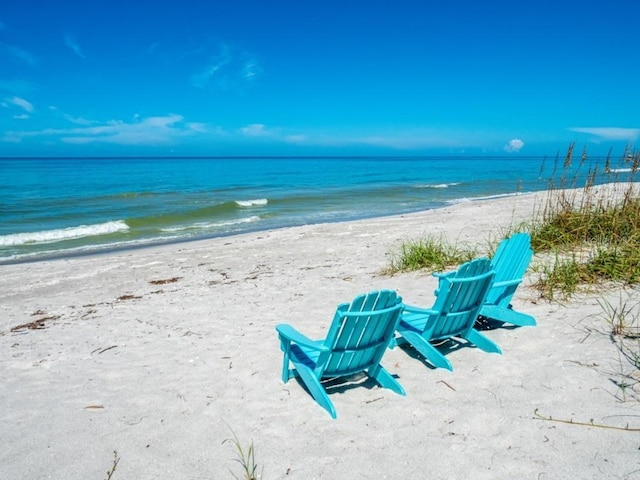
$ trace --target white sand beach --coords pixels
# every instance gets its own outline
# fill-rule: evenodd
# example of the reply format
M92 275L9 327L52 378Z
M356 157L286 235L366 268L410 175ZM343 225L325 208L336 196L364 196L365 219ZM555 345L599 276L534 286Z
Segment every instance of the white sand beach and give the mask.
M329 390L338 415L334 421L295 380L281 383L282 355L274 326L285 321L312 338L323 338L339 302L350 301L355 295L379 288L396 289L407 303L430 307L437 282L427 271L386 276L379 274L403 240L443 234L451 243L474 244L485 250L512 226L532 215L537 195L526 195L465 203L438 210L351 222L304 226L201 241L58 260L0 266L0 425L0 479L105 479L119 458L111 479L214 479L243 478L234 443L224 440L235 437L246 450L252 443L262 479L511 479L640 479L640 386L620 387L625 374L635 373L613 342L599 300L640 304L640 290L616 288L598 294L580 295L565 304L545 302L529 285L520 286L513 305L537 318L538 327L500 327L483 332L502 347L502 356L464 346L448 354L455 371L433 369L408 349L389 350L381 362L407 390L404 397L365 381Z

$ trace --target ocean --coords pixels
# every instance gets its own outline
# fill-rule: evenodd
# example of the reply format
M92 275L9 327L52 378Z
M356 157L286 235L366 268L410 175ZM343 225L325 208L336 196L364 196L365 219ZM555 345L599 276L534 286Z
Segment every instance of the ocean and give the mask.
M176 242L307 224L342 221L399 214L443 207L453 203L548 189L550 180L559 176L558 168L569 178L576 175L560 165L565 159L521 157L346 157L226 158L0 158L0 264L92 253L169 242ZM611 181L608 175L601 175L597 182ZM590 167L580 165L586 177Z

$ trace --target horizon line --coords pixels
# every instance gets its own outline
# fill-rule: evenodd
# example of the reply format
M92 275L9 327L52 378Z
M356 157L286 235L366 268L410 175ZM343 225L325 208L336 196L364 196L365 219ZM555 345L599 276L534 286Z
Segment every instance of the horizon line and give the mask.
M62 159L73 160L133 159L227 159L395 159L440 158L507 158L536 159L554 157L560 158L560 152L553 155L546 154L542 155L486 154L444 154L436 155L432 154L426 155L71 155L17 156L0 156L0 160L58 160ZM589 155L589 158L604 158L612 156L608 155Z

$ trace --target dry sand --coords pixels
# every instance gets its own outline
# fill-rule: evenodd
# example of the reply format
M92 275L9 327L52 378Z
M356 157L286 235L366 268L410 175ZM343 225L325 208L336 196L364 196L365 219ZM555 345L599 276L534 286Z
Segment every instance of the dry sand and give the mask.
M497 328L484 332L504 350L501 356L466 347L448 353L455 372L431 368L408 350L389 349L382 362L407 390L405 398L365 380L329 390L339 417L334 421L295 380L283 385L280 378L282 356L274 326L286 321L311 337L323 338L338 303L351 300L356 294L379 288L396 289L407 303L431 307L436 281L426 272L383 276L379 274L403 240L443 234L449 241L484 248L534 211L535 195L522 195L406 215L344 223L314 225L107 254L0 267L0 357L2 384L0 395L0 479L105 479L119 458L111 479L225 479L242 476L233 441L234 434L245 449L253 443L258 470L264 479L428 478L433 479L595 479L640 478L640 388L620 388L625 374L637 374L612 341L599 301L640 303L639 291L617 289L578 298L565 305L543 302L527 284L517 291L514 306L537 317L538 327ZM536 411L543 417L577 422L570 424L537 418ZM42 328L15 328L30 323Z

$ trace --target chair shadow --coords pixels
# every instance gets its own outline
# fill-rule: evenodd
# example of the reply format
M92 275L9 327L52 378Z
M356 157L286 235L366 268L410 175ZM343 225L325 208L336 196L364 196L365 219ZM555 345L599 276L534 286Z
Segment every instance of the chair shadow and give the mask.
M437 350L445 356L462 348L478 348L471 343L465 341L457 338L450 338L444 340L432 342L431 343ZM401 349L410 357L420 362L428 368L432 370L435 370L439 368L432 364L417 350L409 343L405 343L398 346Z
M482 316L479 316L474 325L474 328L479 331L486 331L495 330L501 328L508 330L513 330L520 327L517 325L509 324L499 320L497 320Z
M339 394L343 394L353 389L365 387L364 388L371 390L378 388L382 388L377 382L377 381L363 372L362 372L351 375L322 379L321 384L328 395ZM295 379L300 386L309 394L311 394L301 378L295 376ZM392 374L393 378L397 380L399 379L398 375Z

